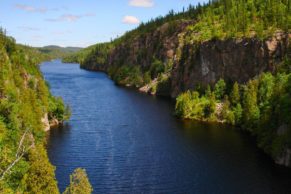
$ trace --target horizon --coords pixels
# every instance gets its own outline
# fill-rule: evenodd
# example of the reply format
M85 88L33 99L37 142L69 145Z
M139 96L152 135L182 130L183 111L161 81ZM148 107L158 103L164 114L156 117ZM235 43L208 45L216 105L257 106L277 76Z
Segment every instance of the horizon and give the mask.
M111 0L104 2L87 2L85 3L80 0L72 1L66 0L59 2L56 0L47 0L40 2L33 0L20 1L20 0L3 1L0 10L0 26L6 30L8 35L14 37L18 43L35 47L40 47L54 45L64 47L80 47L84 48L97 43L106 42L121 36L126 32L135 29L142 22L147 22L151 19L166 15L171 9L175 12L179 12L190 5L194 5L206 3L206 0L179 0L168 2L164 0L127 0L117 1Z

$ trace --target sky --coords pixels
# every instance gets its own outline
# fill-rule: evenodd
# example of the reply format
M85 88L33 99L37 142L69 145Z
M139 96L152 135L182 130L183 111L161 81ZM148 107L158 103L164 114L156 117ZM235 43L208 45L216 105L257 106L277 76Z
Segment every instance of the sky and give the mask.
M206 2L209 0L0 0L0 26L6 30L8 35L13 36L18 43L39 47L49 45L69 46L86 47L93 44L109 41L138 26L140 22L146 22L152 18L165 15L172 9L176 12L183 10L183 7L187 8L189 4L195 5L199 2Z

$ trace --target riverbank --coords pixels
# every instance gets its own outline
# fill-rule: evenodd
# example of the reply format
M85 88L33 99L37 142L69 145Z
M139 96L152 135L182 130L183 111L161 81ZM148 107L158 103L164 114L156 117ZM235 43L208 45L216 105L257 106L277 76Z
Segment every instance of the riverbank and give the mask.
M68 183L68 177L74 167L79 166L86 168L95 193L140 193L146 191L154 193L168 193L175 192L189 193L193 192L202 193L237 193L238 189L243 193L251 193L255 191L259 193L291 193L290 183L291 179L288 169L274 165L271 159L256 148L253 138L230 126L212 123L207 123L178 119L172 115L174 111L174 102L168 98L149 96L132 89L117 86L105 73L87 71L80 69L78 64L48 63L41 67L45 77L51 86L52 94L63 97L65 102L69 103L73 111L70 122L58 129L49 131L48 144L47 144L50 161L57 167L56 174L60 190L64 189Z

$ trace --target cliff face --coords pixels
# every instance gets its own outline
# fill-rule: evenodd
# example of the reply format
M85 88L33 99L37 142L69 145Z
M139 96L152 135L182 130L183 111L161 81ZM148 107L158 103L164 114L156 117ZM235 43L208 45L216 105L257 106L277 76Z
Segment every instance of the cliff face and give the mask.
M278 31L271 37L264 39L260 39L253 35L252 38L241 38L220 40L214 39L208 41L194 42L189 37L196 35L188 31L187 27L192 22L186 21L169 24L169 22L154 30L139 36L134 35L124 40L119 44L115 45L102 59L106 59L100 63L98 59L98 52L92 53L94 57L85 64L81 66L86 69L108 72L112 77L116 76L122 80L136 80L136 77L145 80L145 74L151 72L150 81L138 86L140 91L158 95L167 96L174 98L183 92L190 90L194 90L200 87L204 88L208 85L213 86L218 80L222 78L227 82L237 82L242 84L259 75L264 72L270 72L275 73L279 68L286 56L290 56L290 44L289 40L291 35ZM275 162L280 165L291 166L291 155L290 148L284 145L281 154L277 156L273 156ZM151 73L156 60L160 61L165 70L159 74ZM277 134L274 134L274 138L286 135L286 130ZM121 84L133 86L133 84L126 82L121 82ZM135 67L139 68L141 72L130 70ZM284 125L284 122L279 121L278 125ZM124 66L129 67L119 71ZM113 67L113 73L111 72Z
M288 51L289 39L288 34L281 32L276 32L273 37L263 40L256 38L231 39L223 40L212 40L199 43L187 42L186 44L187 36L193 36L187 32L187 26L192 23L188 21L183 21L170 24L166 23L157 29L145 35L135 37L123 42L115 47L108 53L104 62L100 64L93 60L82 65L83 68L90 70L102 71L107 72L110 67L131 66L139 66L144 73L150 68L154 59L160 60L165 66L170 63L173 65L170 73L170 87L162 93L175 98L182 92L189 90L194 89L198 86L206 87L208 84L213 85L221 78L227 81L243 83L263 72L269 71L274 72L285 57Z
M175 97L180 93L189 89L193 89L199 85L205 86L214 84L221 78L228 81L243 83L265 71L269 71L273 72L276 70L277 66L283 59L287 52L288 42L288 35L281 32L278 32L272 37L266 40L260 40L255 38L220 40L215 40L204 42L198 45L192 44L180 45L181 53L181 57L175 61L172 73L172 81L171 96Z
M108 66L121 65L137 65L142 67L142 69L149 67L152 63L153 57L165 62L170 59L174 58L176 51L179 45L179 40L178 35L185 30L185 28L192 22L186 21L177 21L170 23L166 23L160 27L153 31L145 35L135 37L133 40L127 41L115 47L109 55Z

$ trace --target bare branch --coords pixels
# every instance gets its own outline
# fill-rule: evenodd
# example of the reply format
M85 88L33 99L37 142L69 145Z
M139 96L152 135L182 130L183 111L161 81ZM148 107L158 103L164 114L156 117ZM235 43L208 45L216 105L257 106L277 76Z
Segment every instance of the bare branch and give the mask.
M34 144L32 141L31 144L26 150L26 146L24 145L23 144L26 136L29 131L29 129L28 127L22 136L15 156L17 158L4 170L0 170L2 171L1 173L0 180L3 180L6 174L10 173L10 171L15 164L20 161L20 160L24 155L24 154L28 152L28 150L32 148L34 145Z

